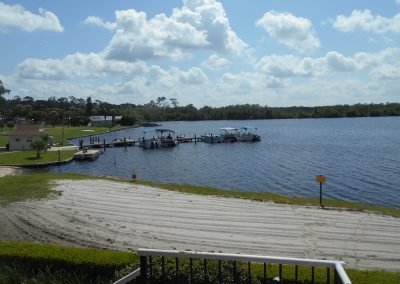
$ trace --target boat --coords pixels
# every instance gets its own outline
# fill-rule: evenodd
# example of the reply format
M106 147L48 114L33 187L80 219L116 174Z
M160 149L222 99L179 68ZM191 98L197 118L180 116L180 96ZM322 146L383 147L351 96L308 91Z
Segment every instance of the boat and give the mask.
M220 136L211 134L206 134L201 136L201 141L207 143L221 143L221 139Z
M139 139L139 146L145 149L155 149L161 147L161 142L159 138L154 136L149 138L145 138L148 133L153 133L154 135L155 131L153 130L147 130L143 132L144 136L143 137Z
M230 143L237 142L238 140L238 133L236 128L229 127L225 127L220 129L221 133L220 137L222 143Z
M241 128L239 133L238 136L238 140L241 142L257 142L261 141L261 139L260 135L256 134L257 128L248 126Z
M171 133L176 133L172 130L168 129L158 129L154 130L159 134L159 138L161 142L161 147L167 147L165 148L174 147L178 145L178 144L176 140L172 137ZM164 133L168 133L168 135L164 137Z

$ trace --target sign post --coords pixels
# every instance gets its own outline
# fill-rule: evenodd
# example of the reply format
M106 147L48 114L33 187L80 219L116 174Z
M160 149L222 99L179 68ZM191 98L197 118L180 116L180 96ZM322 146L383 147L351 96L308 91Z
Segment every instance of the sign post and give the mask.
M320 186L320 204L321 208L325 208L324 207L322 203L322 184L326 182L326 177L322 175L318 175L317 177L316 175L316 181L319 182Z

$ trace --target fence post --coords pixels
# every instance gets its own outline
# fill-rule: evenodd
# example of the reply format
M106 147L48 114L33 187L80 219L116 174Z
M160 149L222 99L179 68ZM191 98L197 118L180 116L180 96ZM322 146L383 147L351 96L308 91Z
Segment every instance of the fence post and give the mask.
M147 283L147 256L140 256L140 276L141 280L140 283Z

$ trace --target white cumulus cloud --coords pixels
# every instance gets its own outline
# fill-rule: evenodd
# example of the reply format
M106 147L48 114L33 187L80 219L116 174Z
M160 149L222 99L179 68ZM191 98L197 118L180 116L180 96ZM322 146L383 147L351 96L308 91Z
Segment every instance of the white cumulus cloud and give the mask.
M384 17L379 15L373 15L370 10L353 10L350 16L341 15L337 16L333 24L333 28L343 32L363 31L377 33L381 34L386 33L400 33L400 12L391 18Z
M374 53L359 52L348 58L341 53L334 51L327 52L325 56L315 58L309 57L302 57L291 55L270 55L262 57L256 65L256 69L263 73L277 78L300 77L308 77L323 76L335 73L366 71L373 77L388 80L397 78L400 73L400 48L388 48L381 51Z
M18 77L22 79L45 80L64 80L79 77L94 77L98 78L116 74L130 74L141 73L146 68L144 62L139 62L131 63L104 59L101 54L91 53L87 54L81 53L77 53L68 55L62 59L44 59L46 60L29 58L25 60L16 67L16 73Z
M88 25L92 25L101 27L105 28L109 30L114 30L116 27L116 23L112 22L107 22L100 18L95 16L90 16L85 19L84 23Z
M231 64L229 60L216 54L212 54L211 56L204 61L201 65L204 68L211 70L220 70L226 68L228 68L230 65Z
M320 47L320 42L313 28L310 20L302 17L297 17L290 13L280 13L273 11L271 11L264 14L255 24L264 28L272 38L283 44L300 52L304 53L308 53Z
M39 14L35 14L31 12L26 10L23 6L19 5L7 5L0 1L0 31L9 28L18 28L25 31L30 32L41 30L45 30L58 32L62 32L64 29L60 23L58 17L53 13L44 9L40 8L39 10Z
M194 50L202 49L211 50L220 53L240 53L247 45L239 38L231 28L223 7L221 3L214 0L186 0L182 9L174 8L171 17L164 14L160 14L148 19L146 13L133 10L116 11L116 33L104 51L107 58L128 61L145 60L162 58L181 59L191 55Z

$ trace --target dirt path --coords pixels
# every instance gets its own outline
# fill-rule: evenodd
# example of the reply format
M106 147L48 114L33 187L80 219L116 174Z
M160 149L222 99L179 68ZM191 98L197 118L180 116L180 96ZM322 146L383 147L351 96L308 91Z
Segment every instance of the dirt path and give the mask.
M36 241L126 250L134 250L140 247L148 248L234 252L280 256L343 260L351 267L362 268L376 268L400 271L400 219L368 213L320 209L276 204L229 198L213 197L178 193L145 186L99 180L76 181L60 180L54 188L63 191L62 196L52 200L15 203L6 207L0 207L0 226L5 229L0 230L0 239Z

